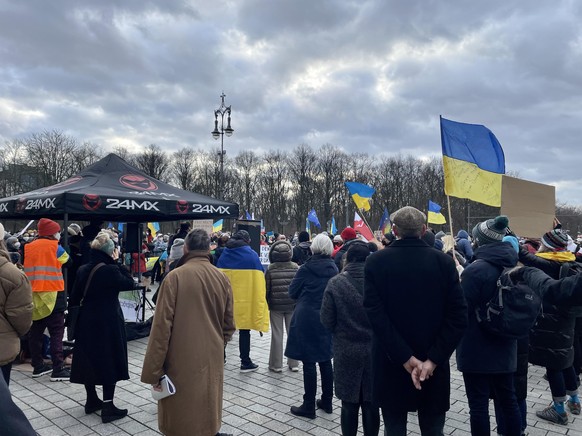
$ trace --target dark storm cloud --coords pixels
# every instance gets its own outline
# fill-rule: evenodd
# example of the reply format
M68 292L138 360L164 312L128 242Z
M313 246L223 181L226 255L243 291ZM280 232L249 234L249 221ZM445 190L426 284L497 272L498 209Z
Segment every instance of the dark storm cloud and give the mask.
M122 145L138 148L154 142L171 152L187 145L209 149L218 145L209 134L213 127L213 111L220 103L219 95L223 89L232 108L235 134L227 142L229 156L243 149L289 148L306 141L316 148L327 142L351 151L394 154L414 152L418 157L440 155L439 114L454 120L488 125L504 146L508 168L526 178L544 183L556 183L559 199L582 205L582 189L570 181L576 178L581 120L582 56L581 5L572 1L486 2L448 1L262 1L226 2L117 0L0 2L0 139L7 140L45 129L60 129L107 148Z

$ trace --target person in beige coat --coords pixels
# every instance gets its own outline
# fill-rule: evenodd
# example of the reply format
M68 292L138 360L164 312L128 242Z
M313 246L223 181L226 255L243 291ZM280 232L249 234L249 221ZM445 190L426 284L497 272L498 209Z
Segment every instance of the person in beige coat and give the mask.
M21 271L10 261L10 257L3 240L0 239L0 365L4 379L7 385L9 384L12 363L20 351L20 337L25 335L29 330L32 323L32 313L33 309L32 298L32 290L28 279L25 274ZM5 232L2 226L1 233Z
M195 229L187 235L184 245L184 255L175 269L168 274L161 285L141 377L142 382L157 386L161 377L166 374L175 386L176 394L158 401L158 423L161 433L170 436L215 436L221 427L224 371L224 347L235 331L232 290L228 278L212 264L210 252L210 240L205 230Z

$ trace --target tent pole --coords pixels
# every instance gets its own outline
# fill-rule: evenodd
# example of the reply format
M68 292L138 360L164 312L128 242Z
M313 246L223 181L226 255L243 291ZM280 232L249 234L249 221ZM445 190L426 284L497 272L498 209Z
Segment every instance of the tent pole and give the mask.
M63 223L63 237L62 237L65 249L69 255L70 256L71 254L69 246L68 223L68 213L64 212ZM66 291L68 288L68 268L63 268L63 276L65 288Z

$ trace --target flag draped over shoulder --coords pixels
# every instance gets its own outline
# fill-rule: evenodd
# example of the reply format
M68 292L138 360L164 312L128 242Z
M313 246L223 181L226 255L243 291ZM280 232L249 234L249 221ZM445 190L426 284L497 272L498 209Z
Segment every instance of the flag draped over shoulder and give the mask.
M372 232L365 222L360 216L357 212L355 212L354 221L354 227L353 227L356 232L359 232L367 241L371 241L375 238Z
M314 209L312 208L308 214L307 218L309 222L313 223L316 227L320 228L321 227L316 213Z
M345 185L349 191L349 192L358 208L367 211L371 209L369 202L375 192L375 189L367 185L361 183L353 182L345 182Z
M429 200L428 209L427 219L428 223L437 224L445 224L446 220L444 216L441 212L441 206Z
M213 232L218 232L222 230L223 226L223 219L221 219L213 223Z
M502 176L505 172L505 159L501 145L493 133L483 125L465 124L441 118L440 122L443 157L443 164L446 195L469 199L481 203L497 207L501 206L501 196Z

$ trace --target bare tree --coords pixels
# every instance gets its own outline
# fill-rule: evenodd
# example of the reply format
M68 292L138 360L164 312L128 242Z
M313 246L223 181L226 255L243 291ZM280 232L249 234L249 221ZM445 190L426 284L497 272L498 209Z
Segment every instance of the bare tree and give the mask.
M160 147L154 144L150 144L143 153L138 153L135 157L135 166L151 177L166 182L168 179L168 171L170 164L170 160L164 151L162 151Z
M234 165L235 171L239 185L238 189L235 193L235 198L241 207L241 209L249 211L254 211L255 205L255 201L258 200L256 196L256 187L258 179L259 170L258 166L259 162L259 157L251 150L247 151L242 151L234 158Z
M41 133L34 133L24 140L24 146L30 161L33 161L38 168L43 186L48 186L65 180L75 173L74 153L78 148L76 140L60 131L56 130L48 130Z
M173 166L171 172L172 178L179 188L189 191L193 189L195 176L194 172L195 156L195 151L191 148L183 148L173 154Z

